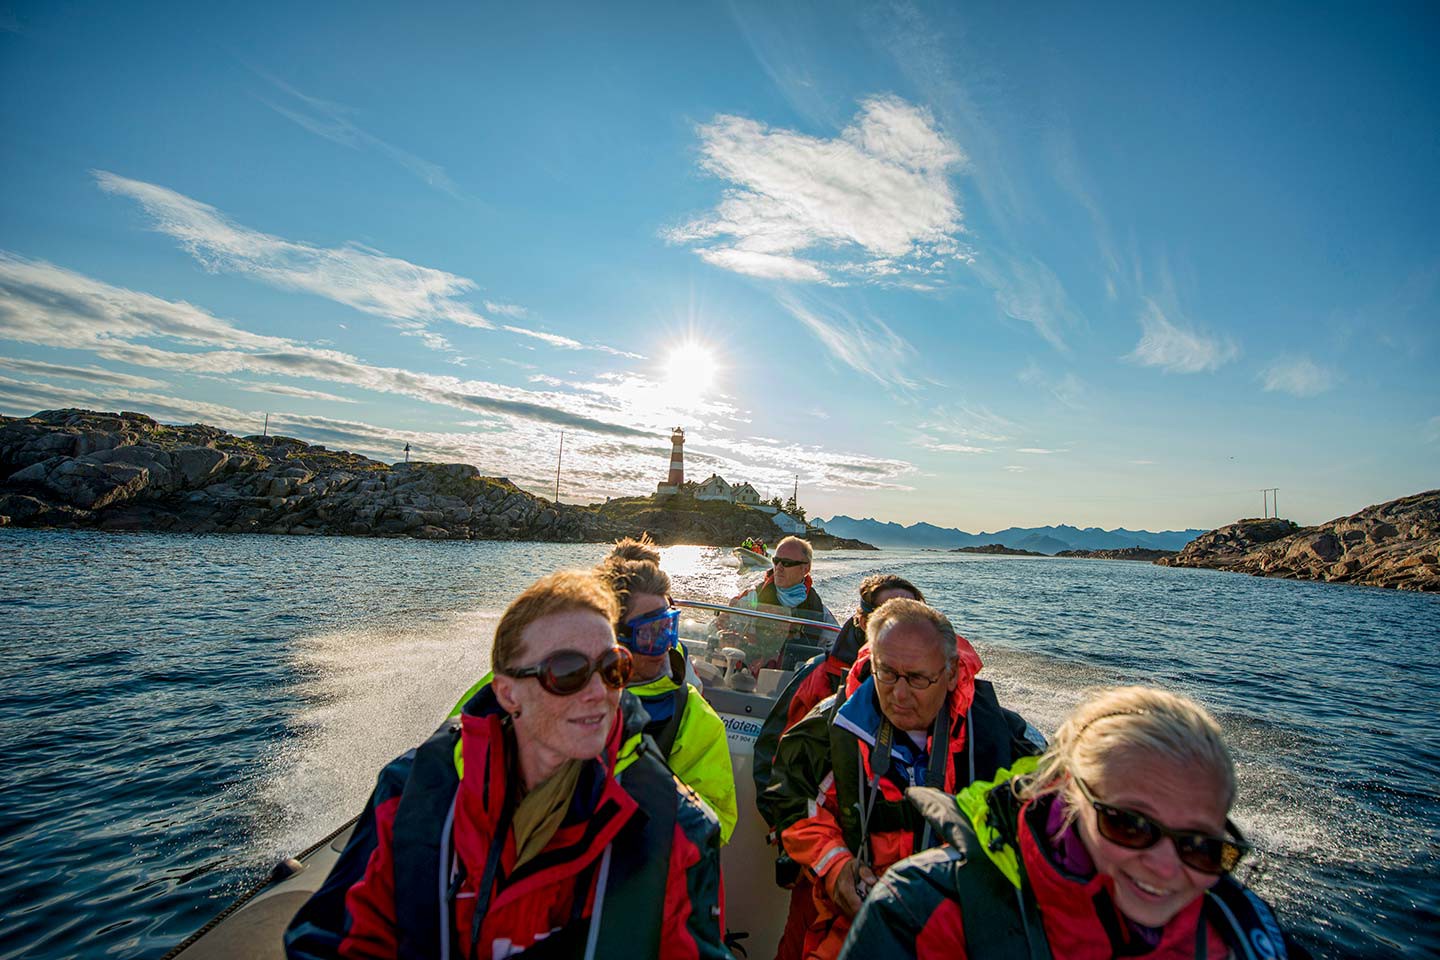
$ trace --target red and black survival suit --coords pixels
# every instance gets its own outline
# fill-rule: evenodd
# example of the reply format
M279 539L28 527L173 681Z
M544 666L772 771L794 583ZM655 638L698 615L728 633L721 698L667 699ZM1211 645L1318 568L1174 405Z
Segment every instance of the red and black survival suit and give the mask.
M422 745L387 764L344 852L321 889L303 906L285 933L287 955L294 960L326 958L500 958L523 953L527 960L567 957L723 958L718 825L713 813L670 773L647 737L637 758L617 780L615 765L622 743L639 736L648 717L633 696L625 694L604 753L586 764L562 823L542 852L518 866L509 814L515 801L510 786L519 776L513 734L491 688L487 685L466 704L463 712Z
M884 719L870 674L869 649L862 650L847 676L844 690L822 703L781 737L764 800L775 819L785 851L813 878L816 913L805 935L805 956L835 958L850 922L831 900L830 891L842 867L857 856L877 874L916 851L939 843L922 816L903 798L906 787L929 785L955 792L977 779L991 779L1017 757L1035 754L1041 747L1026 736L1030 728L1022 716L999 705L992 685L975 677L982 663L969 642L960 637L956 681L929 732L923 751Z

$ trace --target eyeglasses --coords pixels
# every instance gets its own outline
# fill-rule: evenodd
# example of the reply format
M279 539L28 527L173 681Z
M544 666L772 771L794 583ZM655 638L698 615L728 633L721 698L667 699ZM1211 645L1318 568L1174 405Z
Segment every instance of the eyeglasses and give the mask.
M1140 813L1111 806L1098 801L1083 781L1075 778L1077 786L1096 811L1098 832L1105 839L1121 847L1138 850L1152 848L1165 836L1174 842L1177 855L1182 863L1202 873L1217 875L1231 872L1251 847L1243 838L1235 825L1227 819L1226 828L1236 838L1220 837L1198 832L1173 830Z
M627 621L616 631L623 643L635 653L645 656L653 656L665 653L676 646L679 638L678 625L681 611L673 607L668 607Z
M778 556L772 559L775 566L782 566L786 568L791 568L806 565L811 561L805 560L798 560L779 557Z
M901 673L872 659L872 672L878 683L888 686L892 686L903 679L913 690L924 690L940 680L944 677L944 670L940 675L934 676L918 673Z
M561 650L549 655L535 665L501 672L513 678L536 678L544 691L557 696L570 696L581 692L587 685L592 675L599 673L603 683L613 689L623 688L630 676L633 661L629 650L617 645L603 652L593 661L583 653L573 650Z

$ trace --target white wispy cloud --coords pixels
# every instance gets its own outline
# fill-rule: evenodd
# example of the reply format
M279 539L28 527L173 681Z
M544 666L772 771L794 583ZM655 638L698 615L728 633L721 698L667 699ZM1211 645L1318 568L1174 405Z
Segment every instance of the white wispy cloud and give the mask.
M933 437L922 435L915 439L914 444L928 450L936 452L954 453L978 455L992 453L990 448L961 443L940 441Z
M356 403L356 400L334 394L276 383L262 382L242 385L239 389L249 392L304 399L308 399L344 403Z
M789 490L798 473L801 488L897 490L903 491L913 489L904 480L916 471L908 461L843 451L828 450L817 445L758 441L753 438L732 438L706 435L696 448L711 458L717 472L732 481L747 480L759 487L775 491ZM690 457L690 443L687 436L687 463Z
M430 186L458 198L461 194L442 166L396 146L359 127L355 120L359 111L343 105L305 94L291 85L264 71L256 70L258 74L288 98L284 104L261 98L268 107L315 135L352 149L373 150L401 166Z
M288 240L235 224L216 208L160 186L101 171L93 171L101 190L137 201L153 221L155 229L175 239L207 269L239 274L282 289L311 293L395 322L402 330L418 333L434 322L447 322L487 329L495 325L458 298L476 288L472 280L354 245L335 248Z
M700 257L713 266L764 279L775 279L808 282L825 282L829 275L815 264L793 256L735 248L709 248L696 251Z
M1338 381L1338 376L1331 370L1321 366L1304 356L1286 356L1278 359L1265 369L1261 376L1264 390L1268 392L1284 392L1300 398L1313 397L1330 389Z
M604 345L584 343L569 337L510 325L503 325L502 329L508 332L538 340L559 348L570 350L593 350L631 359L644 360L643 355L621 350Z
M1172 321L1154 300L1147 299L1145 308L1140 315L1142 337L1133 351L1123 358L1141 365L1159 367L1168 372L1193 373L1213 371L1239 356L1239 347L1229 338L1206 334L1192 327L1181 318Z
M27 374L76 380L137 389L159 388L166 386L163 382L149 378L122 373L92 366L80 367L24 359L0 357L0 367Z
M891 95L865 99L854 121L833 139L818 138L734 115L720 115L698 128L702 169L732 185L712 212L666 232L671 243L692 245L706 261L726 269L763 277L815 282L848 277L875 283L903 274L921 276L936 272L960 253L961 209L947 176L965 160L961 149L940 131L930 112ZM846 263L858 252L859 263Z
M915 425L917 429L934 433L947 437L970 441L976 440L992 443L1000 443L1009 440L1012 435L1020 431L1017 424L983 406L973 406L962 404L937 407L927 411L926 417Z
M918 382L906 374L905 367L916 359L913 347L880 319L873 317L861 318L833 304L818 306L808 304L786 292L778 297L779 303L811 332L831 354L846 365L888 387L914 389Z
M26 416L45 409L72 408L98 408L112 411L137 410L168 422L177 423L205 422L242 435L258 432L264 414L239 411L230 407L168 395L132 390L105 384L86 389L62 387L43 382L26 381L0 376L0 408L18 416Z
M1027 447L1028 448L1016 448L1015 452L1024 454L1037 455L1049 455L1064 451L1059 451L1051 449Z
M475 280L392 256L357 244L329 247L285 239L236 224L216 208L161 186L98 170L92 172L101 190L136 201L150 218L156 230L176 240L207 270L237 274L281 289L317 295L387 321L406 334L417 336L434 350L451 350L448 340L433 327L447 323L469 328L494 329L498 325L463 299L478 289ZM628 358L637 355L602 345L591 344L510 324L504 330L567 349L594 350ZM499 304L510 317L525 313L523 308L513 304Z
M490 314L505 316L521 320L529 314L529 310L521 305L486 300L483 305Z
M1107 296L1112 301L1117 299L1120 285L1124 279L1124 267L1106 214L1097 198L1095 189L1081 162L1073 134L1068 127L1056 126L1048 138L1048 151L1056 181L1087 213L1093 226L1094 238L1105 271L1103 280Z
M1068 372L1058 377L1054 377L1048 374L1034 361L1030 361L1016 376L1020 381L1030 387L1044 391L1065 407L1078 410L1084 407L1089 390L1085 382L1072 372Z
M1134 459L1127 462L1133 465L1145 466L1150 465L1154 465L1155 461L1147 459Z
M1026 472L1027 468L1019 465L1008 465L1004 468L1007 472L1016 473L1021 473Z
M28 261L0 251L0 337L40 345L92 350L105 359L139 366L212 374L252 373L267 376L304 377L410 397L474 412L487 412L613 435L647 436L649 429L612 421L617 406L554 391L537 393L503 385L371 365L339 351L310 347L288 339L252 334L185 302L171 301L104 283L44 262ZM156 338L218 349L173 351L151 345Z
M868 8L865 28L879 46L890 51L896 68L938 115L945 130L964 146L966 184L974 189L993 226L988 236L965 238L978 249L961 255L991 292L1002 315L1027 324L1056 349L1065 350L1066 331L1085 322L1057 274L1031 250L1020 224L1039 221L1049 216L1030 191L1024 189L1015 172L1030 168L1031 157L1018 157L988 121L971 89L971 78L964 72L973 59L955 54L966 45L966 37L947 32L947 23L931 17L916 2L896 0ZM994 85L986 82L987 99L995 99Z
M1080 317L1058 276L1044 263L1032 257L1011 255L997 249L972 259L971 266L983 282L992 289L997 305L1007 317L1030 325L1044 339L1058 350L1067 350L1063 330L1080 324Z

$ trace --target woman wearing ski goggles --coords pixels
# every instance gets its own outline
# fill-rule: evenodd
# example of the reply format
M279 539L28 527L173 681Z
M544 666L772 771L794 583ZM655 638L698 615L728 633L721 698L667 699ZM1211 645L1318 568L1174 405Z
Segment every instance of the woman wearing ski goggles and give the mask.
M622 623L616 632L619 640L635 654L644 657L656 657L665 655L678 644L680 610L670 605L669 598L664 598L664 606L654 610L633 615Z

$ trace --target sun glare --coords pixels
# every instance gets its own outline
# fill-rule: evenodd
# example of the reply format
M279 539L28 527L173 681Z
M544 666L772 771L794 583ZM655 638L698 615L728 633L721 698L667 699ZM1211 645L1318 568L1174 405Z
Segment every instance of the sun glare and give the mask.
M713 386L719 371L719 366L713 350L708 344L693 339L681 342L669 352L665 359L666 367L664 377L667 388L689 396L701 396Z

